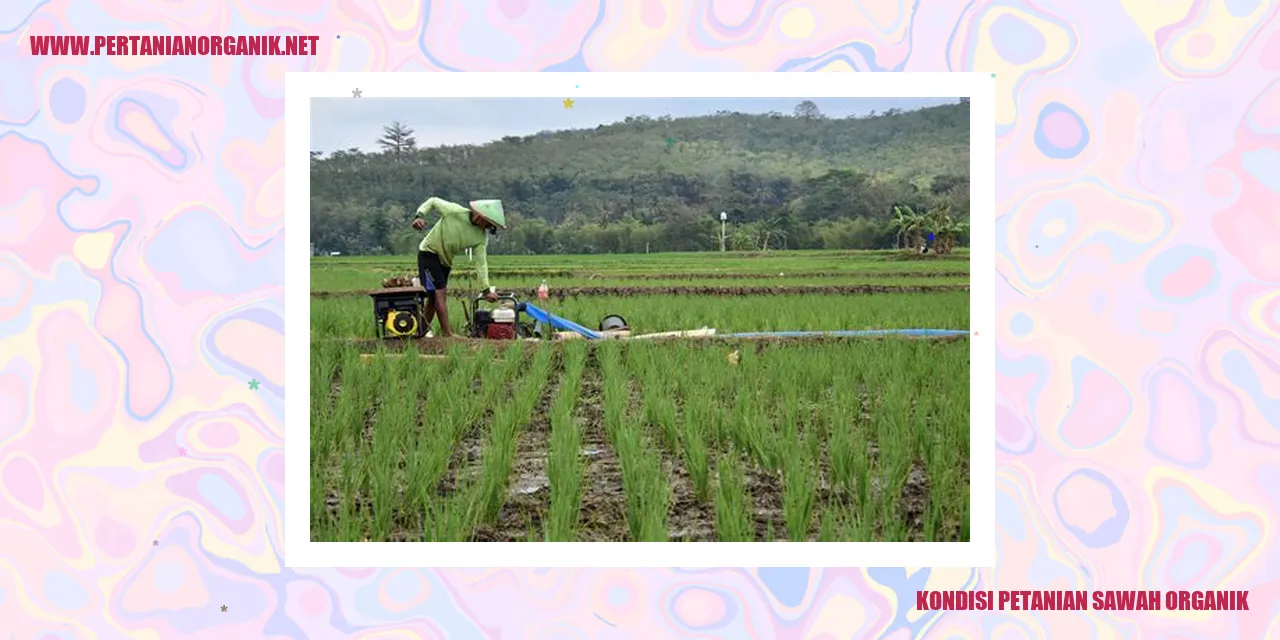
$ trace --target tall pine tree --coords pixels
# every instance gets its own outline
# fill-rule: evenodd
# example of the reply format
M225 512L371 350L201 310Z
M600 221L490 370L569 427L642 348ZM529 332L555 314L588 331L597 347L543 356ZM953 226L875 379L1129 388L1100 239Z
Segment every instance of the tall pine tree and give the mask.
M378 140L378 144L387 152L392 154L398 158L403 158L416 149L416 139L413 134L413 130L398 120L389 125L384 127L384 136Z

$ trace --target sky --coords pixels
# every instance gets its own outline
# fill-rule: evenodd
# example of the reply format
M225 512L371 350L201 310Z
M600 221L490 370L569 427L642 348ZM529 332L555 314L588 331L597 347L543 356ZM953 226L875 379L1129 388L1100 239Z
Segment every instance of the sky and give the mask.
M311 123L311 150L327 153L351 147L373 152L385 126L397 120L413 129L419 147L430 147L464 144L482 144L510 136L530 135L545 130L583 129L616 122L635 115L685 117L705 115L722 110L750 113L780 112L789 115L803 98L575 98L572 109L566 109L561 98L439 98L317 98L312 100ZM958 102L960 98L813 98L814 102L826 116L839 118L895 108L909 110L941 104Z

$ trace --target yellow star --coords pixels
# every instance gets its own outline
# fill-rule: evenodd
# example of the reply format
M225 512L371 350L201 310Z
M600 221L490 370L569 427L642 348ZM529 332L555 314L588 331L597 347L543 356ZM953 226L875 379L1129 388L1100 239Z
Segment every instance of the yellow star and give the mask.
M569 109L573 108L573 100L569 98L567 98L563 101L564 107L564 108Z

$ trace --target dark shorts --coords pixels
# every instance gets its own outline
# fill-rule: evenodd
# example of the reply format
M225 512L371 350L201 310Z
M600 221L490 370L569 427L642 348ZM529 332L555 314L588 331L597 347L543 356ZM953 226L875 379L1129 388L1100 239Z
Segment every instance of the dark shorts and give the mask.
M424 289L428 291L447 289L448 280L451 269L442 263L437 253L421 250L418 254L418 275Z

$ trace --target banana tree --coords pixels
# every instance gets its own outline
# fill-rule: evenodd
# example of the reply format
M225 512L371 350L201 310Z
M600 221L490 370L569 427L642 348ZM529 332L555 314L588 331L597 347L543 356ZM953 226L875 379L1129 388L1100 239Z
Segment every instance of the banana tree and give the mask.
M969 226L967 222L956 220L951 216L949 206L943 205L930 212L928 218L928 225L935 237L934 251L939 254L949 254L955 246L958 238L966 232Z
M922 238L922 233L926 225L926 217L917 213L909 206L893 206L894 217L892 222L895 232L895 245L906 248L919 245Z

